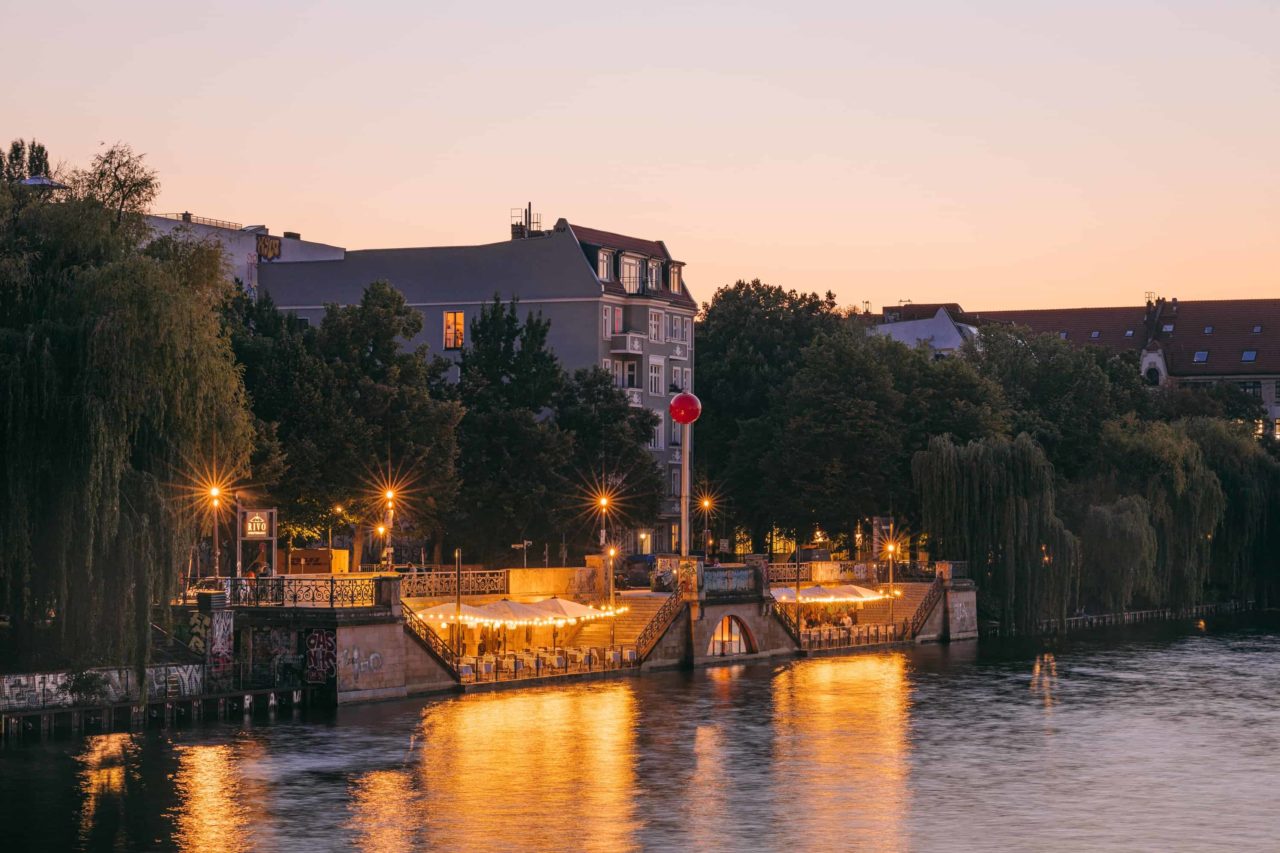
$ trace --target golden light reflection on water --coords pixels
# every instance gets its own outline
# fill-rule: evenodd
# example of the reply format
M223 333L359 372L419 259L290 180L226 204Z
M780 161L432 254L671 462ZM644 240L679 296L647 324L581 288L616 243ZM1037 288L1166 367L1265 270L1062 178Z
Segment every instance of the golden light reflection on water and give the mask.
M1047 652L1038 655L1033 665L1032 675L1029 688L1032 695L1040 697L1046 710L1051 710L1056 702L1055 697L1058 676L1056 659L1053 653Z
M792 666L781 673L775 690L774 745L775 774L797 789L796 807L790 810L795 833L819 844L824 837L835 846L868 846L878 849L895 849L906 844L904 830L909 808L910 747L907 734L909 703L906 656L902 654L880 654L806 661Z
M245 778L242 769L247 760L252 760L261 749L258 745L250 743L236 745L226 743L180 747L178 755L178 766L172 782L179 801L173 813L174 840L180 849L194 851L230 851L251 849L263 842L252 819L255 809L261 807L267 792Z
M112 733L89 738L86 742L84 751L77 757L80 764L79 786L83 796L79 825L81 842L105 840L95 836L95 829L115 823L122 810L126 779L126 767L132 747L131 737L126 733Z
M434 847L473 848L479 839L489 849L521 848L615 850L633 848L636 826L635 730L638 723L632 685L615 683L574 691L538 690L525 693L479 694L425 708L416 765L419 784L431 804L431 813L420 818L428 827L425 842Z

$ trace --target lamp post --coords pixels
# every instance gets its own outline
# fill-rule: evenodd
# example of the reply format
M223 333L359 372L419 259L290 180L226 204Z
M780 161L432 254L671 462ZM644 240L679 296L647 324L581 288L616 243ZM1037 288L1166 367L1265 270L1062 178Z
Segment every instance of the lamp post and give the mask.
M391 531L393 526L394 512L394 504L395 492L391 489L387 489L385 493L386 503L385 524L387 532L384 544L384 554L385 570L389 572L393 570L393 559L391 539Z
M220 554L219 531L220 499L221 491L218 486L211 486L208 491L213 515L212 533L213 547L214 577L220 577Z
M681 557L689 557L689 505L691 446L691 426L700 416L702 407L699 399L687 390L673 397L669 405L669 411L673 420L681 425L681 479L680 504L681 520L680 525Z
M609 604L611 613L615 612L615 590L614 577L612 569L612 562L617 552L615 547L610 547L607 552L608 558L606 565L609 585ZM610 618L610 644L611 650L616 638L616 614Z
M333 548L332 525L333 519L331 518L328 527L328 547L331 552ZM335 505L333 508L333 514L340 517L343 511L343 507L340 505Z
M461 658L462 626L460 622L462 589L461 566L461 548L455 548L455 618L454 622L455 628L455 657L459 662Z
M709 557L712 551L711 544L711 533L709 523L713 506L712 500L708 497L704 497L701 502L701 507L704 518L704 541L705 555Z
M894 563L896 548L895 542L891 540L886 546L885 550L888 555L889 567L889 614L890 624L894 623L894 599L895 595L894 584ZM891 538L892 536L892 524L891 526Z

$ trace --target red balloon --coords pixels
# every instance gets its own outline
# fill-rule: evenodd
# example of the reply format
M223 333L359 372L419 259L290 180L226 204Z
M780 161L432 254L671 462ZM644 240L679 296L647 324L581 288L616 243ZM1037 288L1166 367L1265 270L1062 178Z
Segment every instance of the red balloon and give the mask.
M670 401L669 409L672 419L677 423L684 425L691 424L699 418L702 408L700 401L694 394L687 392L681 392Z

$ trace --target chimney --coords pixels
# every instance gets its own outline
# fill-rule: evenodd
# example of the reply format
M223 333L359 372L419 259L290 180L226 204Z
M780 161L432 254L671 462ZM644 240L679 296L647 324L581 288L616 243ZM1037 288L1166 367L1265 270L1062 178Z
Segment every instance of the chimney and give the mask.
M284 231L282 236L286 239L300 240L301 238L299 232L288 231Z

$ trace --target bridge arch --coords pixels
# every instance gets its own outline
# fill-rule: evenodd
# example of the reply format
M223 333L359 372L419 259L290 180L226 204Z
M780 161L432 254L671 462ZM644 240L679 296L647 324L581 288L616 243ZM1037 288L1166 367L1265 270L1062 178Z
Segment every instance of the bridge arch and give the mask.
M726 614L720 619L712 633L706 652L707 656L718 657L753 654L759 650L746 622L734 614Z

